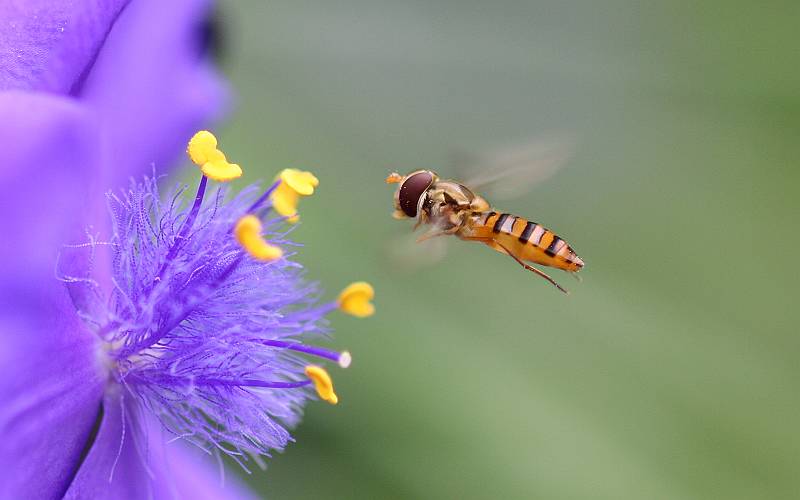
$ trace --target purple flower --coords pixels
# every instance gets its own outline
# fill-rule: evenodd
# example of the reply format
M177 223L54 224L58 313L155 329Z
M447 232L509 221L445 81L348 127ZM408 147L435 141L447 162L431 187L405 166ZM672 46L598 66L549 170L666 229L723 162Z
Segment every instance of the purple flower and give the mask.
M121 194L108 194L109 210L113 218L113 238L105 243L92 238L86 243L62 248L57 274L67 287L80 319L94 335L95 368L104 381L103 409L111 408L121 423L128 422L128 439L135 450L147 449L155 417L167 437L193 443L212 455L227 455L249 471L249 460L262 466L261 457L274 449L282 449L291 439L287 428L297 424L303 406L315 388L320 397L334 404L338 402L328 373L308 358L333 361L346 368L350 363L350 355L307 344L327 335L326 314L338 308L356 315L371 315L371 287L363 283L351 285L336 301L318 305L320 293L316 285L302 280L302 267L283 256L283 249L295 246L281 229L287 218L269 215L275 189L282 180L262 194L253 186L232 197L222 186L207 194L209 175L225 180L241 175L241 168L228 162L216 148L216 139L206 131L194 137L207 137L212 143L190 148L190 154L206 172L191 203L184 203L185 186L161 195L155 178L148 178ZM121 451L111 460L106 447L102 459L92 467L113 478ZM95 269L111 262L112 273L105 293ZM95 479L77 493L94 495L102 492ZM120 451L125 445L125 437L114 431ZM210 149L213 155L198 154L197 149Z
M86 226L93 226L92 233L109 233L102 193L136 173L163 167L176 158L191 131L219 113L226 91L204 53L209 2L201 0L148 0L81 2L31 0L0 3L0 145L4 154L0 174L3 195L0 199L0 258L0 400L0 498L52 498L62 496L138 497L151 492L157 497L179 492L188 497L219 495L217 476L205 470L202 461L177 446L164 447L156 432L147 433L149 443L130 439L134 421L122 419L123 405L99 404L108 394L108 373L98 369L97 337L77 314L67 287L53 276L61 244L86 240ZM97 262L96 277L101 284L109 281L111 266ZM109 480L108 464L116 462L114 481ZM239 490L230 483L226 491L232 494ZM152 425L142 417L139 426Z
M112 221L110 238L102 240L90 232L83 243L62 246L55 271L62 288L52 290L25 315L29 324L8 325L27 337L3 338L3 362L17 377L0 385L0 425L4 437L3 464L14 471L3 492L4 496L118 497L220 495L220 485L209 481L197 490L180 442L194 444L214 456L228 455L247 470L251 461L261 467L261 457L291 441L287 428L297 424L302 407L314 392L335 405L338 401L327 372L308 358L349 366L351 356L306 343L327 336L326 314L337 308L360 317L372 314L372 289L365 283L352 284L333 302L318 304L320 293L316 285L302 280L302 268L283 254L295 246L286 236L287 216L269 216L272 200L308 194L309 173L287 170L266 193L251 187L234 196L221 186L209 194L208 175L223 179L242 174L216 147L216 139L206 132L196 135L212 140L190 142L190 155L205 173L194 196L185 202L185 186L161 194L155 178L132 184L128 190L106 195ZM63 467L62 476L40 477L43 466ZM247 494L235 486L226 493L241 496Z

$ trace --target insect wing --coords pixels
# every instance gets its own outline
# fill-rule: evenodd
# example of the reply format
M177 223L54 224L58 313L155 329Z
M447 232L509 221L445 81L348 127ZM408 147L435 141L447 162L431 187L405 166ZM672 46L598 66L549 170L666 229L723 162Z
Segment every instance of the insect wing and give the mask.
M443 260L446 255L449 243L454 237L441 233L446 227L446 218L435 220L428 220L427 224L417 225L413 229L423 228L425 232L418 236L405 235L399 236L390 241L387 247L387 255L391 262L398 268L409 271L417 270L432 266Z
M563 166L572 154L574 141L566 135L551 135L520 145L499 149L492 152L471 156L458 154L454 159L454 170L467 186L491 200L512 198L523 195L536 185L550 177Z
M406 271L414 271L430 267L438 263L446 257L449 240L453 237L439 237L420 242L416 242L416 237L405 234L396 238L392 238L386 248L387 257L393 265L393 267Z

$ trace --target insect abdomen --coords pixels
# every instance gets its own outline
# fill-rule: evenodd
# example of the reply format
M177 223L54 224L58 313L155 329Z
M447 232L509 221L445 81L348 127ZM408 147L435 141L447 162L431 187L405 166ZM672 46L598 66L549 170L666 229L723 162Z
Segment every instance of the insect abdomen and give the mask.
M521 259L569 271L579 271L583 266L583 262L566 242L551 231L539 224L511 214L505 213L486 212L478 218L479 231L486 236L490 236Z

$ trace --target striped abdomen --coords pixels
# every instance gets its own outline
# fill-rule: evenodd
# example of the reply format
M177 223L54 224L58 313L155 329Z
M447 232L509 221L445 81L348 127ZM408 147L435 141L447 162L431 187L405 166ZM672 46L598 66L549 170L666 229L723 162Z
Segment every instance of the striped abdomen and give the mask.
M506 249L520 259L572 272L578 271L583 267L584 263L566 242L551 231L536 223L507 213L497 213L492 211L476 214L471 218L469 226L465 228L464 235L491 240L486 243L504 254Z

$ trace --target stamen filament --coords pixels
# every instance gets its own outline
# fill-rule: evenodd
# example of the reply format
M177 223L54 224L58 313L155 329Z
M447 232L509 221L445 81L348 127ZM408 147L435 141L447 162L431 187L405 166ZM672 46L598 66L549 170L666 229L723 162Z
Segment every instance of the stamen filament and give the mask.
M256 387L280 389L297 388L310 385L312 381L308 380L293 382L266 381L254 379L231 380L208 378L206 379L195 379L193 382L194 385L210 385L231 386Z
M208 180L207 176L202 176L198 188L192 208L168 252L164 262L155 277L161 278L168 265L176 255L183 242L187 237L192 228L201 207Z
M330 302L304 311L292 312L286 316L287 321L296 322L300 322L324 316L339 308L338 302Z
M350 364L352 357L348 351L338 352L315 346L311 346L296 342L273 340L266 340L261 343L267 346L283 348L296 351L315 356L331 360L338 363L343 368L347 368Z
M281 181L279 180L273 183L252 205L248 208L247 213L253 213L259 209L264 202L268 200L277 187L280 185Z
M275 389L288 389L304 387L313 384L311 379L290 382L286 381L270 381L254 379L230 379L207 377L201 377L197 378L189 377L177 377L169 380L176 385L215 386L238 387L257 387ZM136 376L128 376L125 380L127 384L134 385L151 382Z
M216 293L217 286L225 282L230 275L236 270L242 259L242 255L240 253L209 287L207 295L192 302L179 313L173 316L169 322L150 335L143 337L137 342L127 346L118 352L116 357L121 358L127 357L132 353L149 347L155 344L163 338L172 330L180 325L195 309L200 304L208 297Z

